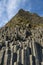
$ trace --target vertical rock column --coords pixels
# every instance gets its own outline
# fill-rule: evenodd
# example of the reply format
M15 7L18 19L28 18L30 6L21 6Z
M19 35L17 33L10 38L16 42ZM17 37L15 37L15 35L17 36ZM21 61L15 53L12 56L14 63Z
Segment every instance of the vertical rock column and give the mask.
M39 65L38 55L37 52L37 48L35 43L35 52L36 50L35 55L36 53L35 60L35 64L38 65Z
M33 65L32 56L33 55L29 55L30 63L30 65Z
M31 46L32 46L30 41L29 43L29 56L32 52L32 50Z
M29 55L32 54L32 41L29 36L29 43L28 41L29 49Z
M41 65L43 65L43 47L42 50L42 60Z
M43 39L40 39L41 46L43 47Z
M31 47L31 41L29 36L29 42L28 43L30 49Z
M24 43L23 46L21 50L21 63L24 65Z
M26 61L27 57L26 55L27 51L27 46L25 46L24 49L24 65L27 65L27 59Z
M29 48L31 48L31 42L29 42Z
M5 47L3 47L0 52L0 65L3 65L4 61L5 51Z
M39 65L39 62L37 52L36 46L34 40L34 38L32 38L32 51L33 59L33 63L34 65L34 61L36 65Z
M2 47L2 50L0 52L0 65L2 63L2 59L4 51Z
M8 56L7 52L8 50L8 46L7 48L8 41L6 41L5 44L6 44L5 53L4 61L4 65L7 65L7 60Z
M43 61L43 48L42 50L42 63Z
M13 55L13 47L11 42L10 46L11 50L11 58L10 65L12 65L12 61Z
M42 48L42 60L41 65L43 65L43 39L40 39L40 41Z
M13 58L14 62L14 65L17 65L17 58L16 47L16 43L14 46L13 52L14 50L14 60Z
M35 49L34 37L33 39L32 37L32 52L33 56L36 56Z
M17 65L18 65L19 61L19 57L20 47L17 51Z

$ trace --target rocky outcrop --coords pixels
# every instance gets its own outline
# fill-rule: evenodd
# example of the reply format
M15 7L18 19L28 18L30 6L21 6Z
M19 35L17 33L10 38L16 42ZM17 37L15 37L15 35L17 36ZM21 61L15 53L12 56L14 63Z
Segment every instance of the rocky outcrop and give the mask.
M33 26L32 23L30 25L29 20L31 17L30 17L30 13L29 12L24 12L24 10L21 10L19 11L18 15L15 16L15 18L12 19L11 21L11 23L10 22L4 26L3 28L1 28L1 30L0 30L0 65L43 65L43 27L42 26L37 26L35 25ZM38 18L39 16L36 15L36 14L33 16L33 14L31 14L31 16L33 16L34 21L39 19ZM19 19L20 21L19 21L20 24L18 24L17 22L16 23L14 21L18 21L18 18L16 18L17 17L19 16L20 18L22 18L22 19ZM34 17L37 17L37 19L34 18ZM28 19L28 23L26 19ZM23 19L23 17L26 17ZM23 12L24 12L24 15ZM17 19L17 20L14 20ZM27 15L29 15L27 16ZM23 22L21 23L21 22ZM13 23L11 24L11 23ZM23 23L25 23L23 24ZM27 14L28 13L28 14ZM20 16L21 15L21 16ZM29 16L29 17L28 16ZM30 17L30 18L29 17ZM29 19L28 19L29 18ZM23 19L23 20L22 19ZM25 19L25 20L24 19ZM25 20L26 20L26 21ZM15 24L14 24L15 23ZM10 24L10 25L9 24ZM14 25L13 24L14 24ZM11 26L11 27L10 27Z

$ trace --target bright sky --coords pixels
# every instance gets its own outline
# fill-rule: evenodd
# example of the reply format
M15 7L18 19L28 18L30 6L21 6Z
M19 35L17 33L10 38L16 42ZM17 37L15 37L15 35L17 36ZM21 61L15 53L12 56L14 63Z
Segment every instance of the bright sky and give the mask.
M27 10L31 12L37 13L38 15L43 16L43 0L0 0L0 27L1 27L7 23L18 11L18 10L22 8L23 9Z

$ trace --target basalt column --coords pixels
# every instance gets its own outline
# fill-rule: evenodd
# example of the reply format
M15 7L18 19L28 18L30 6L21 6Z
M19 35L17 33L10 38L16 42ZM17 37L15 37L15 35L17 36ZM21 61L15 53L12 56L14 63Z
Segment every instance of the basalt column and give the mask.
M34 57L36 56L35 49L35 43L33 37L32 40L32 53Z
M42 60L41 65L43 65L43 47L42 50Z
M36 53L35 60L35 64L38 65L39 65L38 55L37 51L37 47L35 43L35 55Z
M28 44L29 46L29 55L32 54L32 43L30 39L29 40Z
M21 61L22 65L24 65L24 43L21 50Z
M14 65L17 65L17 54L16 47L16 43L14 46L13 52L14 50L13 57L13 61Z
M7 65L8 53L7 55L8 49L8 45L7 47L8 41L6 41L5 44L6 44L5 53L4 61L4 65Z
M27 46L25 46L24 51L24 65L27 65L27 55L26 57L27 51Z
M11 53L11 58L10 65L12 65L13 55L13 47L12 43L10 43Z
M29 55L29 60L30 58L29 62L30 60L30 65L33 65L32 55Z
M17 51L17 65L18 65L19 61L20 61L19 57L21 57L19 55L20 51L20 47Z

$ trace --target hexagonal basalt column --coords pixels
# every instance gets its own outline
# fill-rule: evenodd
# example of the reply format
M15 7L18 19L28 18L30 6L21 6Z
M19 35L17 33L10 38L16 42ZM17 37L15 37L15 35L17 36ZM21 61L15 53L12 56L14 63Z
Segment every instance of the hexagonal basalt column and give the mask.
M32 55L29 55L30 63L30 65L33 65Z
M14 45L13 50L13 59L14 65L17 65L17 54L16 45Z
M13 53L13 46L11 42L10 46L11 52L11 58L10 65L12 65Z
M35 43L33 37L32 40L32 52L33 56L36 56L35 49Z

